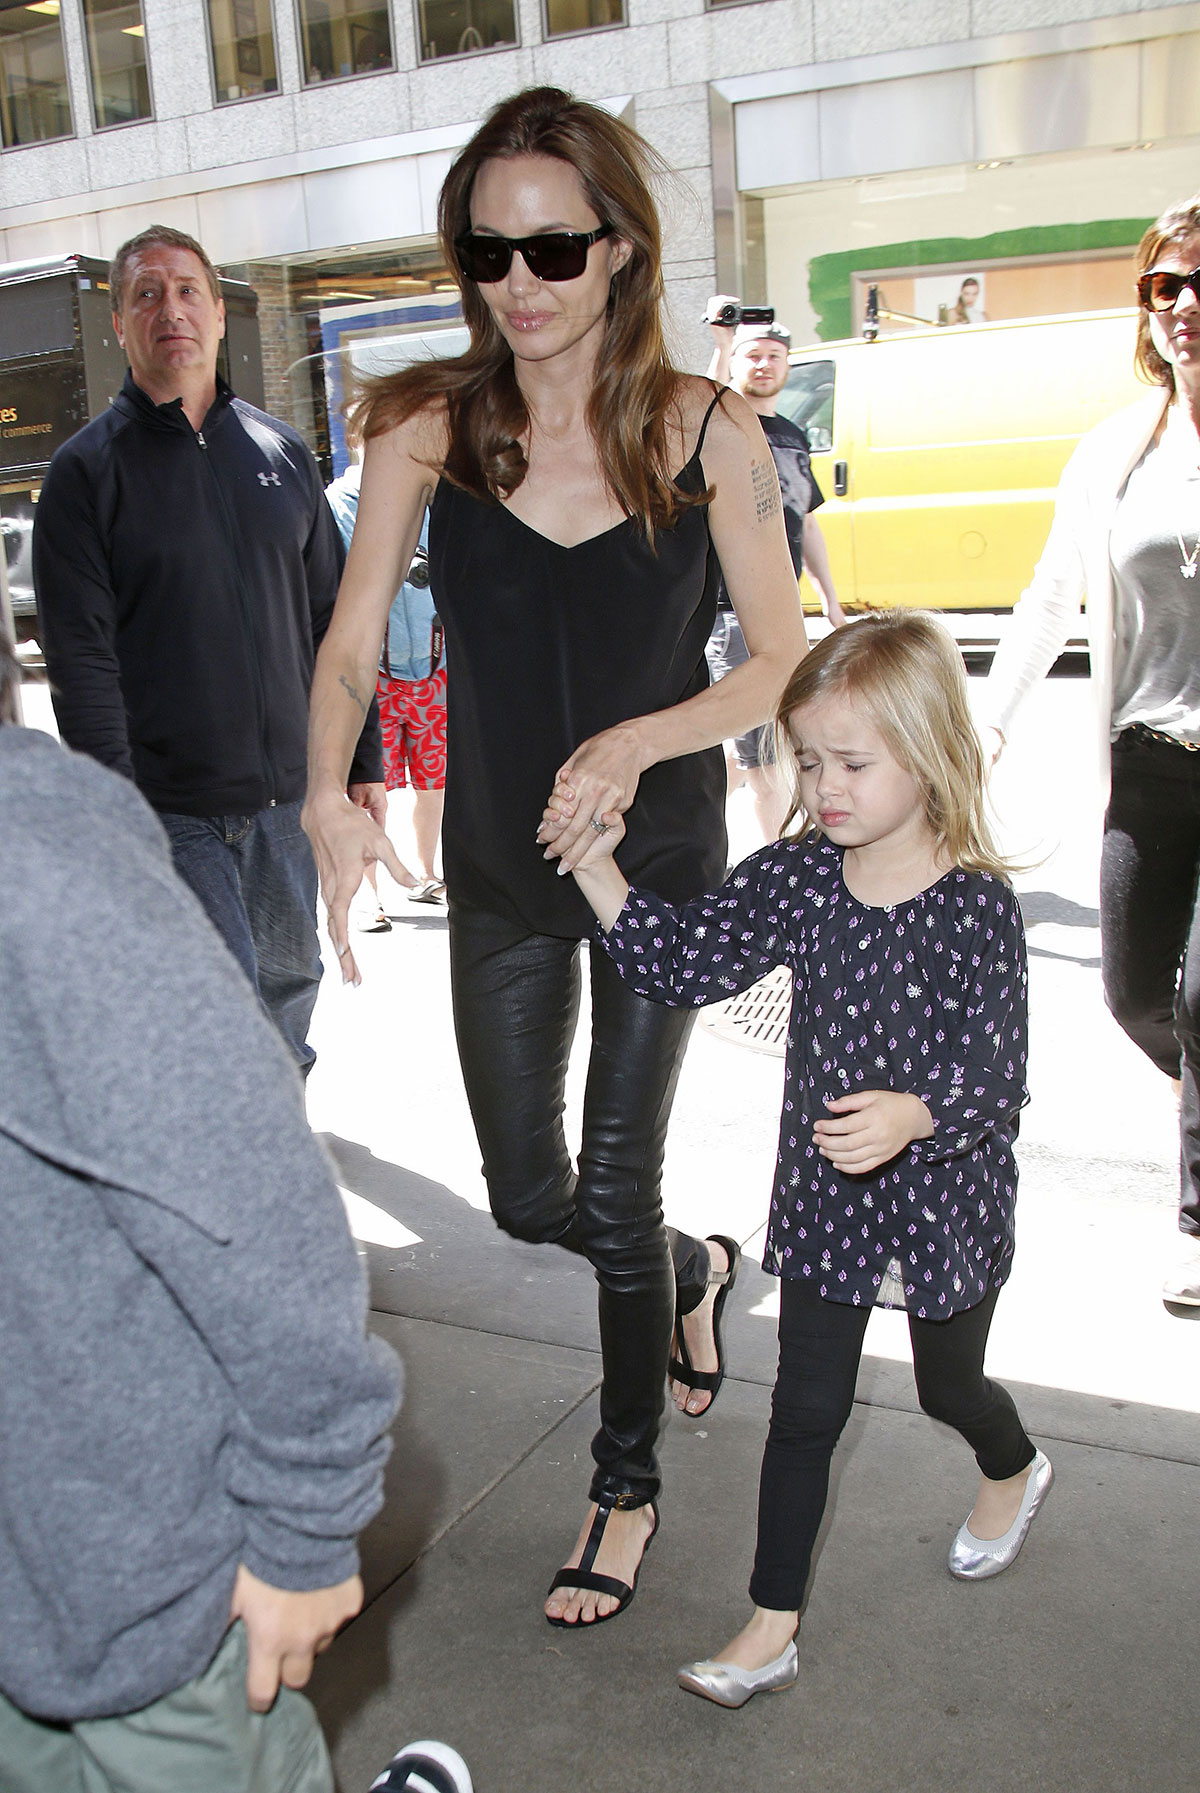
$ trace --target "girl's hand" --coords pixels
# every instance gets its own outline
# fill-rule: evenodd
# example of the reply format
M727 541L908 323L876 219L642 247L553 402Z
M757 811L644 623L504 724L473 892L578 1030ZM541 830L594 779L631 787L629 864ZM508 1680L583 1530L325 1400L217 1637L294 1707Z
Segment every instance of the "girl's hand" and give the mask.
M303 807L300 821L312 844L322 895L328 908L328 932L342 971L343 982L358 985L362 980L349 946L348 915L350 904L364 877L366 865L382 862L399 885L412 889L417 881L402 863L383 829L372 817L361 796L372 787L361 787L357 804L341 793L322 798L310 798Z
M587 856L596 832L589 824L608 815L622 815L632 804L642 772L650 762L636 722L627 721L586 740L559 770L539 835L545 847L545 859L561 858L561 872L573 871ZM548 821L553 811L558 822Z
M825 1103L834 1120L817 1120L812 1131L819 1150L840 1172L859 1175L867 1173L891 1159L913 1141L933 1135L934 1121L924 1102L913 1094L885 1090L857 1092Z
M572 869L577 873L597 867L606 861L611 861L617 847L625 837L626 829L623 818L619 811L611 810L596 818L599 826L589 823L588 836L584 843L583 852L572 868L560 862L558 870L560 876Z
M614 849L625 836L625 826L621 814L613 809L598 819L603 827L591 829L592 839L574 870L576 883L606 932L611 931L628 898L629 886L613 859ZM559 876L567 870L565 863L559 863Z

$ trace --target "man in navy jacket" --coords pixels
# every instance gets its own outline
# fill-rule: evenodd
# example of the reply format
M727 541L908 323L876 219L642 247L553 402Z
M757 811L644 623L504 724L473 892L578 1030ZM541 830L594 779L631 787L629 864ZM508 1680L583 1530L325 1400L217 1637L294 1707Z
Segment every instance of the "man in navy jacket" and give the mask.
M308 697L315 653L332 613L343 555L314 459L296 431L236 398L216 370L226 320L217 275L200 245L180 231L155 225L119 248L110 274L115 327L131 365L122 390L107 410L55 453L40 497L34 539L35 584L56 714L64 742L131 778L161 817L176 863L253 984L303 1072L314 1059L306 1037L320 977L314 862L298 818L304 791ZM371 712L347 793L383 820L385 804L377 715Z

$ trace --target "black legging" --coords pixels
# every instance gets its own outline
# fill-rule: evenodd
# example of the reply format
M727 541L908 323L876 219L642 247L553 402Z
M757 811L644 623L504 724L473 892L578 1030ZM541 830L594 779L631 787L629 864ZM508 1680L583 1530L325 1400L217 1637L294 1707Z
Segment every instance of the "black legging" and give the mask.
M597 1274L603 1376L591 1498L622 1498L632 1506L656 1497L661 1483L655 1453L678 1283L682 1311L691 1311L705 1295L710 1257L703 1243L664 1228L659 1194L667 1122L694 1012L657 1005L629 991L600 947L591 950L592 1036L577 1173L563 1133L564 1083L580 1002L580 941L528 933L503 918L450 902L452 992L458 1049L494 1217L505 1231L522 1240L555 1243L586 1256Z
M831 1458L852 1407L863 1341L871 1309L826 1301L807 1281L781 1278L780 1357L769 1431L761 1469L756 1557L749 1592L757 1606L785 1612L800 1608L826 1500ZM973 1449L982 1474L996 1481L1015 1476L1037 1455L1006 1389L983 1376L984 1353L998 1290L992 1289L977 1306L942 1321L908 1318L918 1396L925 1413L957 1429Z
M1133 730L1121 732L1112 749L1112 786L1101 859L1100 906L1103 980L1107 1004L1124 1031L1166 1075L1182 1079L1180 1228L1189 1234L1200 1234L1200 904L1196 895L1200 862L1200 754Z

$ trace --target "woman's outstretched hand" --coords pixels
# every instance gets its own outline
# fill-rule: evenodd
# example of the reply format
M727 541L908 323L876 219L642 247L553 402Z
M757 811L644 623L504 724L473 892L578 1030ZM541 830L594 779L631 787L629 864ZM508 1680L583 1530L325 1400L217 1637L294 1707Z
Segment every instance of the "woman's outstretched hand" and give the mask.
M597 834L590 824L610 813L620 817L632 805L640 777L649 762L636 723L622 723L586 740L559 769L538 836L547 859L561 859L560 872L574 871L585 859Z
M306 801L300 819L313 848L321 890L328 912L328 931L345 983L359 984L362 980L349 945L348 920L350 904L370 864L382 863L399 885L412 889L417 881L400 860L385 832L371 812L379 806L373 800L374 786L355 786L352 796L339 793Z

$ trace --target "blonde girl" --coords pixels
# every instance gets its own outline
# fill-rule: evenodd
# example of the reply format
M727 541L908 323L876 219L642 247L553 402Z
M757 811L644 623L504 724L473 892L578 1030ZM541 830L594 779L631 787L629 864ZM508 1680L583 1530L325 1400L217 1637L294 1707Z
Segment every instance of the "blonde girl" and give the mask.
M1027 1437L1009 1394L982 1373L995 1298L1011 1267L1016 1171L1011 1148L1025 1094L1026 976L1021 914L983 817L983 771L958 650L936 621L915 613L865 616L825 640L796 668L778 708L779 761L791 783L788 837L745 860L720 891L677 908L627 885L610 856L623 831L616 811L574 875L599 918L605 946L632 987L660 1002L694 1007L726 998L782 963L795 975L781 1132L764 1267L781 1278L780 1361L761 1475L751 1620L717 1656L679 1670L680 1685L728 1707L794 1683L799 1670L794 1633L826 1499L830 1461L851 1406L867 1320L888 1272L902 1283L923 1410L959 1430L974 1451L982 1476L973 1509L950 1550L950 1573L974 1581L1010 1566L1053 1479L1049 1462Z

